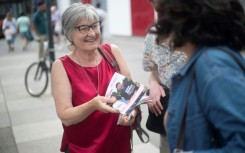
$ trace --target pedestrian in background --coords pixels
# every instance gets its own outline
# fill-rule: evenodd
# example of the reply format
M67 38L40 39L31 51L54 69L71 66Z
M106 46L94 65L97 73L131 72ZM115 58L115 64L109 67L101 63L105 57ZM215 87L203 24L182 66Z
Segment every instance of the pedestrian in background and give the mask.
M96 6L96 12L98 13L99 17L99 19L101 22L100 30L101 34L101 43L103 43L103 36L104 28L104 24L106 17L106 11L101 8L101 4L99 3L97 3Z
M57 113L62 123L64 131L61 146L61 152L82 153L130 153L131 151L130 136L131 138L130 126L134 123L137 113L139 113L138 109L133 110L131 114L132 118L128 120L128 116L123 116L119 121L119 125L117 125L119 114L116 110L109 105L115 102L115 100L105 97L105 94L111 78L116 71L103 57L99 52L98 47L106 54L105 51L114 56L120 69L120 73L129 78L132 78L124 58L121 52L117 46L113 44L100 44L100 39L101 35L100 30L100 19L93 6L89 4L75 3L66 9L62 16L62 26L67 39L71 44L67 47L71 52L70 54L63 56L55 61L52 66L51 76L52 88L52 92L54 99Z
M25 51L27 50L28 44L28 43L34 39L32 34L31 27L31 23L29 17L27 16L22 12L17 19L17 25L18 31L20 34L23 46L22 45L22 50Z
M12 52L13 52L15 48L14 44L15 42L16 32L17 34L16 20L12 15L10 11L6 13L6 16L4 20L3 19L2 29L5 36L5 38L7 42L9 50L7 51Z
M61 20L61 15L59 11L56 6L51 6L50 11L51 9L51 18L53 30L55 38L55 41L58 46L62 44L60 44L62 31Z
M41 1L37 2L37 8L38 8L36 12L34 13L32 21L33 24L32 25L34 31L37 37L37 39L39 42L39 53L38 58L40 59L44 57L46 53L45 50L44 42L48 40L48 30L47 21L46 8L45 1L43 0L39 0Z
M164 99L164 103L168 103L169 91L171 87L171 79L173 75L177 73L180 68L184 65L186 59L186 55L180 51L174 51L176 52L171 51L166 42L160 45L156 44L156 35L152 34L153 33L148 33L145 38L145 42L143 56L143 67L144 71L150 72L149 81L149 90L150 98L147 103L150 113L154 113L156 117L162 117L162 125L158 128L163 128L163 122L164 114L162 114L162 110L166 110L167 105L162 106L160 99ZM167 140L166 134L160 133L160 142L159 147L160 153L165 153L169 152L169 146ZM155 5L154 0L148 0L153 6L153 9ZM155 12L155 19L157 22L157 15Z
M242 108L245 104L245 74L244 70L245 66L244 58L238 53L245 48L245 22L244 11L233 6L238 6L242 8L239 0L199 0L195 1L185 0L156 0L157 4L156 9L158 13L158 20L156 26L156 31L151 31L157 34L157 39L159 44L168 40L171 48L180 50L186 52L188 60L184 67L173 77L168 110L166 127L170 148L170 152L181 153L241 153L245 153L245 116L245 109Z

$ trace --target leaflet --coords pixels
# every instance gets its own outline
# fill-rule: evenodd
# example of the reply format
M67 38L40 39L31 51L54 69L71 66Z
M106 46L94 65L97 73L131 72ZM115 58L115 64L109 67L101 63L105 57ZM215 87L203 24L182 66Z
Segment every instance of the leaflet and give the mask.
M114 98L117 100L112 106L114 108L119 111L122 115L127 114L125 115L130 115L130 114L135 108L137 106L143 103L145 103L145 100L144 99L148 96L145 96L146 92L148 89L148 87L142 84L132 80L116 72L115 72L111 80L107 89L105 97Z

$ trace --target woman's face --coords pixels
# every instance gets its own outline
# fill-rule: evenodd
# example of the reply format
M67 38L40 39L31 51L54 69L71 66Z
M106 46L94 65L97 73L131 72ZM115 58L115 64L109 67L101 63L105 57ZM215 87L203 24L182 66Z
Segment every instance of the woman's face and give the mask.
M71 39L74 43L75 44L77 49L80 50L96 50L100 43L100 24L98 21L92 20L94 21L85 20L81 20L78 25L78 26L75 27L71 37Z
M120 83L118 83L116 87L118 88L116 89L122 89L122 84Z

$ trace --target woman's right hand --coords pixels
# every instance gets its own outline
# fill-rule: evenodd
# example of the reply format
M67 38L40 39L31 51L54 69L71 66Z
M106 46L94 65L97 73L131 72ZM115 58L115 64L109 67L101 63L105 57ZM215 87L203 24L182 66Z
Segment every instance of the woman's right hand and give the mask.
M155 114L156 116L161 115L161 110L163 109L163 105L162 107L160 100L161 96L163 97L166 96L165 92L161 85L160 84L156 82L152 82L150 85L150 98L152 99L147 102L149 108L151 112Z
M97 97L93 98L91 102L93 103L95 110L99 110L105 113L120 113L117 110L112 107L112 104L117 100L113 98L109 98L102 96L95 96Z

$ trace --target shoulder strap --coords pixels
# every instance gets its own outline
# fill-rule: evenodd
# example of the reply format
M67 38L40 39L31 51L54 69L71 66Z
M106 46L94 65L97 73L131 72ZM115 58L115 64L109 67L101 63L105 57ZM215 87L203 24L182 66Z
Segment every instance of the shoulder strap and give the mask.
M141 127L141 122L140 124L141 120L141 116L139 115L137 115L136 118L137 125L136 129L135 129L138 136L141 141L141 142L146 143L150 142L149 141L149 136L147 132ZM143 135L145 135L146 139L147 140L144 140Z
M185 125L185 121L187 110L187 108L188 98L192 88L192 83L194 79L195 75L194 68L194 66L192 66L191 71L191 78L189 83L188 88L186 91L184 98L185 98L184 100L184 104L183 106L184 108L182 117L181 122L180 129L177 141L177 145L175 151L173 152L177 152L175 153L182 151L184 146L184 139Z
M218 47L219 50L224 52L230 55L236 62L245 73L245 65L241 62L241 58L240 60L237 56L234 56L236 55L232 53L226 49L220 47L219 49ZM238 55L243 56L241 54Z
M138 136L142 143L148 143L149 141L149 135L141 126L141 122L140 124L141 120L141 111L139 108L140 113L136 116L135 121L136 119L136 126L135 128L132 124L130 127L131 141L131 152L133 152L133 130L135 129Z
M109 63L111 67L115 69L116 72L120 72L120 70L117 62L115 58L112 54L112 53L105 50L102 51L102 50L99 46L98 49L99 52L105 60Z

